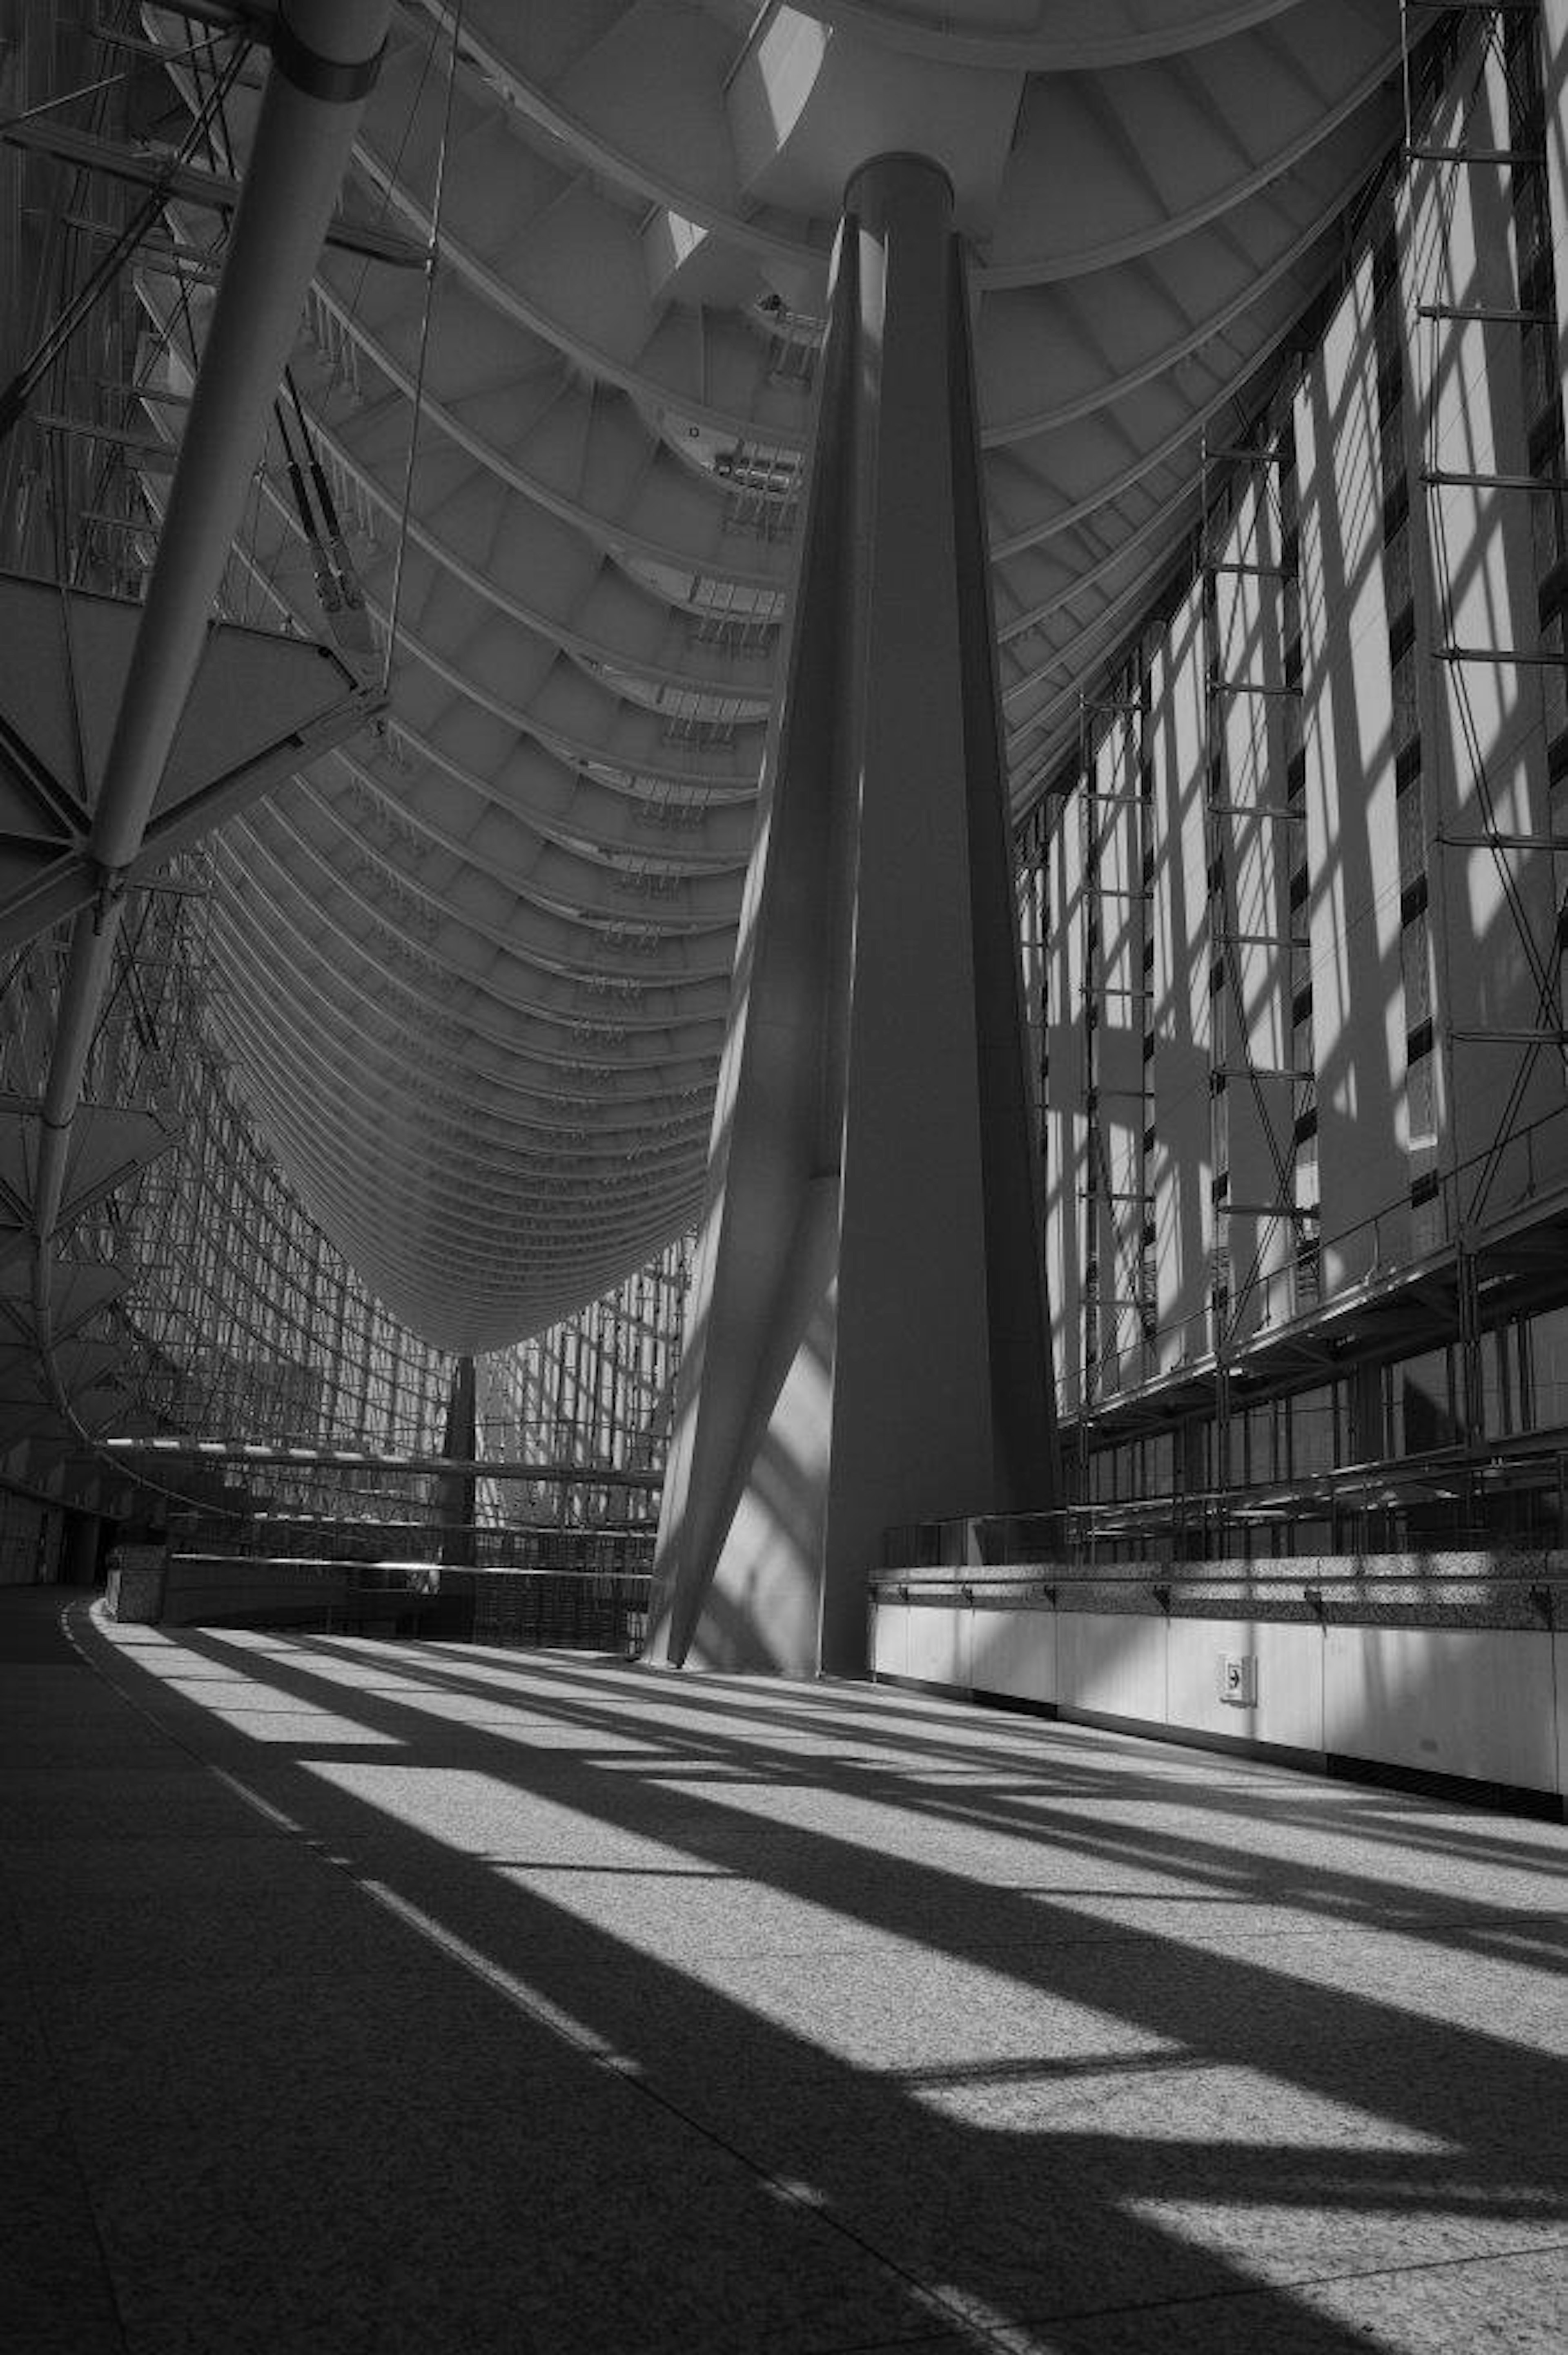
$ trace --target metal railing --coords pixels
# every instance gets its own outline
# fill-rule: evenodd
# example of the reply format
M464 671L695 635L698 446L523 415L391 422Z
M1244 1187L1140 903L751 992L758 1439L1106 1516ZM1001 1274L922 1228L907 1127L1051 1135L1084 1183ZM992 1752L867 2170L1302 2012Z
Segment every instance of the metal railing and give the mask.
M1118 1615L1266 1620L1291 1619L1347 1625L1383 1623L1507 1625L1549 1630L1568 1625L1568 1552L1516 1555L1427 1554L1307 1557L1295 1561L1091 1565L1050 1561L969 1570L885 1571L869 1582L872 1608L909 1604L937 1610L1004 1613L1075 1610Z

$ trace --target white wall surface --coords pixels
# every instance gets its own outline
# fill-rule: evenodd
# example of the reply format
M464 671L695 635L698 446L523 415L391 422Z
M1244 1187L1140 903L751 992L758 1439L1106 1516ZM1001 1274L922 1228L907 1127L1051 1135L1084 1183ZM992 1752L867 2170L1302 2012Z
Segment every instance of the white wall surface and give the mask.
M1295 1624L1185 1620L1168 1623L1168 1722L1209 1732L1316 1751L1323 1750L1323 1638L1318 1625ZM1247 1708L1226 1702L1219 1698L1219 1663L1222 1654L1255 1659L1256 1701Z
M1361 1223L1379 1205L1397 1205L1408 1184L1409 1124L1405 1095L1405 1005L1400 959L1400 878L1383 533L1372 262L1363 259L1305 374L1294 411L1298 477L1303 709L1309 886L1308 911L1319 1122L1319 1190L1324 1243L1322 1278L1328 1294L1408 1254L1408 1202L1385 1215L1386 1232Z
M1542 981L1562 976L1553 927L1568 866L1542 839L1556 833L1546 749L1562 710L1540 663L1539 581L1551 551L1532 538L1529 443L1511 173L1488 156L1514 144L1508 73L1478 26L1430 139L1468 157L1416 164L1370 218L1367 244L1301 373L1293 403L1308 897L1304 910L1285 905L1299 832L1265 815L1287 795L1284 698L1203 691L1208 655L1221 678L1278 687L1290 602L1267 568L1282 557L1279 472L1229 470L1230 521L1211 517L1215 645L1208 646L1195 585L1139 650L1148 674L1152 849L1154 1146L1148 1158L1157 1240L1157 1370L1208 1355L1210 1250L1227 1241L1238 1278L1258 1269L1257 1298L1235 1301L1239 1332L1293 1305L1288 1224L1212 1210L1211 1071L1249 1053L1256 1072L1292 1067L1306 1040L1294 1035L1289 938L1308 935L1318 1131L1298 1154L1298 1200L1321 1200L1321 1299L1401 1266L1453 1227L1453 1188L1412 1215L1411 1179L1465 1164L1464 1214L1478 1227L1503 1219L1563 1167L1563 1061L1525 1049L1542 1022ZM1280 1181L1269 1133L1287 1141L1304 1103L1280 1081L1229 1082L1214 1101L1235 1204L1273 1203ZM1060 962L1062 1025L1075 1019L1084 895L1081 791L1064 801L1040 930ZM1550 0L1542 17L1558 316L1568 317L1568 0ZM1059 1369L1074 1375L1082 1362L1084 1220L1062 1158L1052 1274ZM1216 847L1224 857L1245 1008L1210 996L1216 942L1207 869ZM1081 1056L1064 1040L1047 1086L1054 1141L1082 1156ZM1109 982L1129 928L1121 861L1102 855L1100 924ZM1098 1053L1108 1075L1137 1034L1107 993ZM1126 1288L1111 1233L1097 1252L1102 1290ZM1218 805L1206 813L1205 752L1224 746ZM1411 1086L1406 1041L1434 1039ZM1105 1388L1136 1384L1130 1350ZM1111 1129L1118 1178L1135 1158ZM1404 794L1395 794L1395 741L1404 747ZM1398 279L1381 286L1391 230ZM1113 765L1100 753L1094 777L1103 790Z
M1223 1231L1231 1252L1231 1331L1238 1338L1293 1313L1294 1228L1289 1218L1262 1214L1296 1206L1294 1129L1298 1092L1285 1074L1293 1067L1289 878L1300 847L1298 823L1279 817L1287 802L1283 719L1280 563L1276 468L1269 464L1251 471L1219 553L1230 569L1214 575L1214 664L1223 683L1210 735L1224 746L1224 773L1212 829L1224 846L1227 885L1222 936L1213 945L1228 969L1213 1017L1215 1059L1228 1072L1224 1096L1229 1213ZM1244 1058L1253 1076L1240 1075Z
M1153 820L1155 879L1154 1052L1155 1144L1151 1172L1155 1203L1159 1347L1162 1369L1202 1353L1208 1344L1208 1266L1212 1226L1209 1201L1213 1166L1209 1085L1211 1062L1206 829L1202 765L1204 741L1203 643L1200 593L1196 589L1183 602L1153 666L1150 730L1156 770Z
M1325 1747L1331 1751L1421 1769L1541 1789L1560 1788L1551 1637L1520 1631L1330 1627L1326 1635L1324 1669Z
M1520 477L1529 467L1517 328L1504 318L1445 319L1440 336L1413 316L1419 304L1506 314L1519 301L1507 168L1481 162L1414 172L1401 202L1402 276L1407 293L1407 448L1415 531L1418 626L1429 657L1446 647L1538 651L1537 569L1529 498L1489 483L1448 482L1423 495L1413 477L1423 464L1447 474ZM1452 1147L1461 1165L1488 1151L1499 1127L1543 1118L1563 1102L1555 1058L1539 1056L1515 1107L1519 1051L1473 1033L1539 1023L1540 973L1550 966L1554 900L1552 853L1520 843L1502 859L1477 839L1489 811L1499 827L1527 837L1551 830L1541 673L1505 655L1498 660L1424 663L1423 764L1435 922L1445 943L1437 972L1439 1016L1453 1034ZM1463 77L1451 116L1435 123L1435 136L1478 148L1507 148L1510 138L1506 81L1499 58L1489 53L1483 71ZM1530 1164L1516 1146L1489 1180L1488 1207L1494 1216L1526 1188Z
M1167 1721L1166 1663L1166 1624L1162 1619L1065 1613L1060 1615L1058 1636L1059 1701L1064 1706L1158 1722Z
M1544 1792L1563 1792L1568 1749L1568 1632L1414 1628L1112 1615L1044 1609L975 1610L889 1604L874 1611L874 1673L1129 1720L1192 1733L1226 1736ZM1255 1661L1255 1701L1243 1708L1220 1700L1220 1658L1230 1653Z
M907 1624L910 1614L908 1606L888 1603L873 1609L869 1656L872 1673L875 1677L903 1677L907 1674Z
M1095 1043L1100 1151L1095 1165L1094 1247L1099 1271L1099 1382L1102 1390L1132 1386L1147 1370L1136 1298L1141 1251L1147 1072L1143 1056L1145 894L1142 869L1145 814L1139 805L1138 726L1118 716L1112 720L1092 764L1095 799L1088 806L1086 828L1097 879L1099 938L1098 968L1087 976L1099 1009Z
M1026 1612L972 1612L972 1673L974 1689L1012 1698L1042 1701L1054 1700L1058 1692L1058 1618L1054 1611L1038 1609Z
M920 1680L968 1689L971 1684L971 1624L974 1614L969 1611L911 1607L907 1614L906 1675Z
M1044 1051L1047 1066L1044 1130L1044 1195L1047 1284L1051 1303L1070 1305L1054 1337L1054 1357L1061 1405L1071 1412L1080 1404L1082 1385L1082 1199L1087 1130L1084 1109L1086 1078L1082 1003L1084 911L1080 850L1081 787L1064 809L1049 850L1047 900L1041 949L1045 978Z
M1542 17L1543 50L1547 166L1552 229L1554 278L1558 293L1559 345L1564 393L1568 395L1568 308L1560 298L1568 287L1568 0L1542 0Z

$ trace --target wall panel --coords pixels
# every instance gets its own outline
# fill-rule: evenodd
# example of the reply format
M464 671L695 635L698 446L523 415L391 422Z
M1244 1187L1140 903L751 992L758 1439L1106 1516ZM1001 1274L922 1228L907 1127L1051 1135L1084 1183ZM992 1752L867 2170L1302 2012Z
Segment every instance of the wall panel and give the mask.
M915 1608L893 1603L875 1609L877 1672L1040 1702L1162 1728L1171 1736L1237 1740L1549 1795L1563 1793L1568 1753L1568 1635L1538 1630L1339 1625L1022 1609ZM1219 1699L1220 1657L1249 1655L1255 1666L1255 1704L1238 1708Z
M1167 1624L1162 1617L1107 1616L1063 1611L1058 1619L1058 1698L1062 1707L1163 1723L1167 1714L1166 1655Z
M1148 1078L1143 1052L1145 997L1142 857L1143 817L1139 800L1139 720L1135 713L1108 716L1091 763L1092 799L1086 807L1086 875L1092 879L1097 951L1090 978L1096 1115L1091 1124L1095 1216L1090 1231L1098 1272L1099 1309L1098 1387L1101 1395L1139 1380L1146 1370L1139 1300L1145 1174L1143 1143Z
M973 1612L971 1667L974 1689L1043 1703L1054 1702L1058 1692L1058 1621L1054 1610L1026 1612Z
M1309 894L1305 911L1312 994L1323 1289L1327 1294L1406 1253L1409 1124L1405 1088L1404 1006L1400 961L1400 889L1387 609L1384 578L1372 261L1364 258L1306 370L1294 407L1300 513L1303 719Z
M1041 950L1045 982L1043 1033L1045 1065L1044 1175L1047 1277L1054 1325L1054 1352L1062 1408L1070 1412L1081 1403L1083 1386L1084 1220L1082 1209L1086 1172L1086 1064L1083 1001L1085 899L1079 843L1084 809L1081 783L1061 804L1047 852L1047 913Z
M1508 168L1478 161L1414 170L1400 208L1410 383L1408 465L1430 485L1411 490L1420 550L1417 606L1430 707L1428 833L1439 943L1436 991L1451 1056L1453 1103L1446 1123L1448 1155L1462 1169L1503 1146L1498 1167L1463 1178L1460 1195L1468 1219L1503 1210L1523 1191L1530 1169L1525 1153L1508 1137L1563 1103L1561 1059L1489 1034L1540 1028L1543 980L1554 971L1552 854L1523 841L1499 847L1479 839L1488 833L1539 837L1550 830L1542 670L1528 659L1541 649L1530 496L1516 486L1531 472L1523 414L1515 245ZM1434 125L1435 144L1506 150L1512 135L1503 66L1489 44L1462 69L1452 99ZM1432 308L1476 315L1423 319Z
M1325 1636L1324 1745L1330 1752L1433 1772L1470 1776L1518 1787L1546 1790L1556 1787L1557 1755L1551 1638L1521 1632L1331 1626Z
M1204 740L1203 642L1201 589L1195 588L1181 603L1152 667L1150 737L1155 770L1152 819L1154 863L1154 1149L1150 1172L1156 1229L1157 1349L1161 1369L1202 1355L1209 1345L1210 1194L1213 1173L1211 1119L1210 939L1203 766Z
M1140 760L1151 863L1147 897L1135 895L1137 795L1116 801L1128 756L1114 720L1091 717L1093 804L1079 781L1058 811L1044 926L1054 967L1049 1124L1055 1163L1053 1250L1068 1412L1081 1404L1086 1359L1100 1403L1299 1318L1508 1216L1559 1178L1568 1141L1557 910L1568 890L1568 507L1552 332L1536 312L1568 307L1568 0L1550 0L1541 33L1548 101L1545 164L1534 163L1533 27L1516 14L1467 27L1442 109L1420 128L1419 154L1369 197L1342 285L1265 413L1224 431L1244 446L1193 470L1206 506L1187 589L1175 585L1107 677L1148 677ZM1141 1283L1156 1332L1145 1348L1128 1305ZM1147 1080L1151 1114L1143 1147L1129 1106ZM1377 1450L1377 1418L1361 1414L1351 1436ZM1188 1485L1206 1477L1195 1430Z
M1216 924L1213 1023L1216 1060L1222 1068L1229 1263L1229 1337L1239 1341L1270 1318L1289 1314L1295 1233L1287 1212L1296 1207L1288 887L1294 823L1282 815L1287 808L1277 468L1266 458L1245 473L1213 575L1211 750L1215 753L1210 842L1224 868L1210 897Z

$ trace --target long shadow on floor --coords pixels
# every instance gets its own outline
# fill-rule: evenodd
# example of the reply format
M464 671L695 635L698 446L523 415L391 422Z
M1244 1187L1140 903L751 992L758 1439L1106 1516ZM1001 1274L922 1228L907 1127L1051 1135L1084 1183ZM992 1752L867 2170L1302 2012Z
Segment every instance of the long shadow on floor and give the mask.
M1019 1793L1032 1799L1050 1785L1065 1796L1104 1786L1099 1765L1079 1771L1078 1756L1118 1757L1133 1765L1150 1760L1150 1743L1136 1737L1055 1727L1041 1718L1013 1718L1017 1737L1007 1742L1008 1715L949 1714L940 1701L906 1705L888 1688L833 1684L789 1689L789 1703L762 1704L757 1680L703 1675L696 1691L692 1678L662 1676L618 1665L569 1667L567 1655L551 1655L551 1679L619 1708L630 1676L643 1689L642 1708L726 1722L740 1700L748 1724L789 1737L820 1738L828 1728L846 1754L861 1744L881 1752L903 1748L927 1774L938 1765L969 1771L982 1760L992 1771L1012 1760L1020 1769ZM1178 1795L1169 1760L1181 1754L1188 1781L1184 1795L1205 1814L1256 1829L1262 1789L1276 1792L1293 1837L1309 1827L1331 1839L1389 1847L1404 1856L1423 1849L1435 1859L1495 1863L1504 1846L1510 1870L1561 1884L1564 1849L1561 1831L1455 1801L1442 1804L1341 1784L1319 1799L1308 1777L1232 1755L1178 1751L1163 1753L1160 1766L1121 1774L1117 1787L1124 1805L1143 1795L1171 1805ZM1008 1785L993 1771L986 1787L1000 1800L1009 1796ZM474 1693L483 1692L483 1668L471 1657ZM493 1682L507 1673L499 1664L489 1673Z
M551 1659L547 1693L530 1696L531 1710L614 1736L626 1731L628 1684L635 1720L646 1728L669 1723L685 1755L706 1756L716 1774L815 1785L828 1767L832 1788L844 1797L1012 1839L1046 1842L1053 1856L1075 1852L1097 1863L1111 1853L1136 1873L1173 1875L1182 1897L1245 1905L1267 1904L1379 1930L1404 1929L1432 1945L1568 1969L1568 1916L1520 1906L1518 1883L1510 1905L1459 1897L1426 1874L1392 1879L1291 1857L1307 1829L1390 1849L1400 1845L1389 1812L1410 1821L1412 1848L1549 1882L1562 1898L1568 1846L1561 1834L1520 1824L1456 1847L1429 1838L1442 1825L1416 1802L1381 1802L1373 1841L1365 1833L1370 1801L1313 1802L1311 1783L1295 1776L1274 1781L1276 1849L1242 1847L1237 1834L1257 1838L1258 1785L1235 1788L1235 1776L1167 1752L1159 1768L1147 1767L1148 1746L1037 1729L1026 1743L942 1739L951 1721L933 1715L933 1743L922 1753L912 1735L880 1743L877 1706L839 1692L835 1702L781 1710L742 1684L716 1701L640 1678L586 1674ZM454 1669L427 1646L401 1670L399 1689L417 1687L482 1701L500 1689L491 1675ZM1179 1835L1126 1817L1154 1807L1186 1810L1216 1819L1215 1838ZM933 1779L933 1768L966 1769L971 1779L980 1764L1017 1769L980 1782ZM803 1757L789 1735L819 1740L827 1732L836 1746L831 1762ZM853 1755L860 1749L903 1748L909 1766ZM740 1716L747 1732L741 1742L725 1729ZM1086 1824L1085 1802L1098 1802L1098 1813Z
M492 1676L467 1676L422 1646L387 1657L392 1692L344 1681L365 1654L290 1642L258 1647L186 1630L184 1647L396 1747L369 1753L356 1741L255 1742L162 1685L155 1710L176 1737L218 1761L450 1942L453 1958L493 1974L495 2049L555 2016L578 2053L597 2043L647 2117L682 2119L708 2147L732 2153L855 2248L877 2251L899 2281L940 2286L951 2309L1001 2321L1142 2312L1130 2345L1155 2346L1150 2308L1177 2302L1203 2341L1347 2354L1365 2335L1266 2280L1310 2279L1556 2243L1568 2238L1568 2071L1555 2055L1429 2018L1384 1993L1313 1984L1279 1961L1086 1921L1070 1906L795 1821L774 1828L696 1773L818 1788L826 1798L919 1808L934 1799L912 1749L908 1776L746 1739L747 1703L730 1693L740 1732L664 1730L669 1704L628 1677L609 1695L536 1673L511 1707L591 1740L568 1753L428 1711L409 1691L504 1704ZM531 1809L566 1808L605 1836L661 1851L740 1884L737 1903L787 1902L758 1934L758 1951L681 1949L680 1919L593 1918L394 1814L370 1794L389 1764L434 1796L443 1777L472 1778L527 1852ZM1266 1904L1281 1902L1278 1862L1140 1828L1136 1859ZM1392 1886L1324 1873L1312 1885L1340 1923L1385 1926ZM1083 1818L997 1817L985 1799L983 1828L1089 1851ZM1421 1908L1404 1889L1403 1940L1421 1937ZM1095 1777L1075 1750L1070 1777L1079 1802ZM907 2333L939 2326L912 2300ZM1125 1805L1126 1783L1106 1776L1107 1801ZM1286 1874L1285 1902L1302 1902L1299 1876ZM1118 2344L1109 2322L1081 2343ZM799 2024L818 2006L821 2041ZM1054 2321L1052 2348L1080 2343Z

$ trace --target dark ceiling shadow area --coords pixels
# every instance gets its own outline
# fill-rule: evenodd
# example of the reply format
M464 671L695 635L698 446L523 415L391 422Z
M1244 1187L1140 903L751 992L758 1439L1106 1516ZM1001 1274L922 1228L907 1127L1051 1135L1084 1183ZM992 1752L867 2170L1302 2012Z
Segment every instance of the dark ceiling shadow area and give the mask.
M570 1699L548 1713L556 1724L649 1742L644 1759L539 1749L323 1675L303 1643L248 1649L189 1631L185 1646L398 1744L401 1774L473 1775L515 1801L520 1853L526 1853L530 1801L567 1806L599 1828L667 1851L800 1905L799 1944L773 1960L783 1977L817 1989L825 2042L791 2028L636 1940L634 1920L592 1921L309 1771L335 1747L221 1740L224 1763L455 1944L608 2050L646 2104L769 2179L802 2187L821 2218L909 2281L942 2284L959 2307L994 2319L1086 2316L1213 2300L1202 2342L1348 2355L1366 2336L1257 2276L1264 2269L1309 2278L1494 2253L1568 2225L1568 2065L1515 2041L1425 2016L1383 1994L1306 1983L1254 1952L1210 1952L1145 1928L1107 1927L1041 1898L792 1823L768 1836L754 1815L687 1781L690 1737L640 1721L634 1680L613 1712ZM1037 2049L959 2059L938 2084L922 2063L900 2074L900 2008L909 2006L915 2043L929 2041L920 2007L972 2005L980 1989L983 2014L942 2028L978 2046L1027 2020ZM870 2040L890 2039L885 2062L853 2063L832 2048L841 1960L870 1944L884 1987ZM214 1719L165 1687L156 1710L181 1741L214 1751ZM864 1786L832 1761L765 1761L767 1768L854 1798ZM1151 1839L1174 1871L1213 1871L1216 1843ZM401 1649L397 1661L435 1696L461 1697L464 1681ZM1372 1923L1392 1891L1351 1881L1345 1894ZM705 1737L696 1764L723 1766L726 1744ZM376 1754L345 1743L334 1754L373 1770ZM1405 1940L1421 1936L1416 1908L1399 1922ZM497 2020L493 2055L517 2031Z

